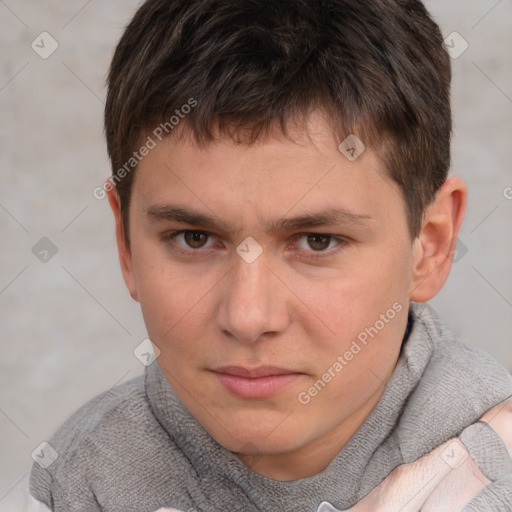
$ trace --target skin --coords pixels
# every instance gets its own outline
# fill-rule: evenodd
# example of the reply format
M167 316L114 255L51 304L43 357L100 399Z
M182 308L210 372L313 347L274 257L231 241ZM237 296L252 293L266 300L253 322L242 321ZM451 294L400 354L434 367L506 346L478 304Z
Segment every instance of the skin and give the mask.
M236 454L255 471L276 480L294 480L323 471L375 407L396 365L407 320L408 301L426 302L440 290L450 271L452 252L466 206L466 187L462 179L449 177L427 209L419 237L410 240L405 203L398 185L390 179L376 154L367 148L353 163L338 150L338 142L318 111L310 116L307 129L290 127L291 140L276 132L252 145L238 144L223 136L202 149L188 138L162 140L140 163L135 173L129 214L130 248L125 242L118 198L114 190L108 193L116 224L118 249L124 279L132 297L140 303L149 336L160 351L158 364L183 403L216 441ZM246 399L232 395L211 370L226 365L283 367L298 374L290 384L268 399ZM396 303L404 307L305 406L296 397L316 383L360 334ZM266 222L318 211L327 207L343 209L369 218L295 230L268 232ZM215 230L170 220L156 220L146 213L154 205L178 204L214 216L221 227ZM235 250L249 236L256 240L264 251L250 264ZM164 239L165 234L184 229L205 232L209 235L191 247L191 238ZM307 236L311 233L343 237L343 244L329 238L323 245Z

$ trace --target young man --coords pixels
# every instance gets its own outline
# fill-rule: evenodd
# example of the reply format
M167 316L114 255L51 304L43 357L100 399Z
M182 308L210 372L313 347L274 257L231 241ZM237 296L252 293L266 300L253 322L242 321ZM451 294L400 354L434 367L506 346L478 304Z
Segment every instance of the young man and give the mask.
M512 510L512 404L512 379L505 369L486 353L458 342L427 302L440 290L448 276L466 202L464 181L447 175L450 157L450 65L439 30L419 0L272 0L148 0L140 7L117 47L110 70L105 127L114 176L96 194L107 194L114 214L121 267L130 295L139 302L157 358L143 375L96 398L71 417L48 443L59 456L45 468L35 463L30 481L33 496L52 511L152 511L163 507L183 511L454 511Z

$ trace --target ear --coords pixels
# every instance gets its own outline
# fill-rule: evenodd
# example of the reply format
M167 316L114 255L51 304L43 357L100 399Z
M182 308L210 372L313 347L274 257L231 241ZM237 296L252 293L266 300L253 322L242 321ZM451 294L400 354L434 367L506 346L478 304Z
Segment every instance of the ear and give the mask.
M120 264L124 280L132 298L137 301L139 301L138 292L135 275L134 276L131 250L126 242L124 232L124 225L121 210L120 198L114 186L109 182L110 186L106 186L107 196L115 219L116 239Z
M410 300L417 302L423 302L427 301L436 295L445 283L451 269L457 238L465 213L467 198L467 189L463 179L452 177L447 179L437 192L434 200L426 209L420 233L413 243L413 255L414 259L413 280L409 296Z

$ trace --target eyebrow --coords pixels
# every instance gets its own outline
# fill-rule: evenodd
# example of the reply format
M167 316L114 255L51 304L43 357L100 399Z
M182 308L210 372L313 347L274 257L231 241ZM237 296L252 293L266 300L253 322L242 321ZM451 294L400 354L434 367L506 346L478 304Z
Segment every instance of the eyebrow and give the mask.
M268 233L284 232L307 228L311 228L326 225L342 225L361 224L366 225L374 222L374 219L365 214L357 214L344 209L334 208L329 208L320 211L309 213L305 213L294 217L277 219L267 222L266 229ZM146 208L146 213L151 220L159 222L166 221L173 221L207 229L220 231L227 228L231 231L227 225L216 217L212 215L194 210L184 206L175 204L168 204L164 205L153 205Z

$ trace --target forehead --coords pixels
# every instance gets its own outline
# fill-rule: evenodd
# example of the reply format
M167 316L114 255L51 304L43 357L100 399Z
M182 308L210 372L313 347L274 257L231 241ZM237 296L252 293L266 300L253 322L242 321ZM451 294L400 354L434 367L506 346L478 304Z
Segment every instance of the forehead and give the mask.
M205 145L199 145L190 137L171 138L160 141L139 164L133 185L132 197L140 212L156 220L190 220L194 217L203 224L218 228L219 220L224 222L221 212L229 216L232 230L251 214L258 217L267 231L294 227L293 220L286 225L279 221L284 215L295 220L297 226L310 222L325 223L357 223L361 225L391 212L390 202L403 213L403 202L399 186L389 178L383 164L371 148L353 136L347 142L337 141L329 125L318 117L311 120L307 130L292 132L288 138L278 131L251 144L238 143L229 136L221 137Z

